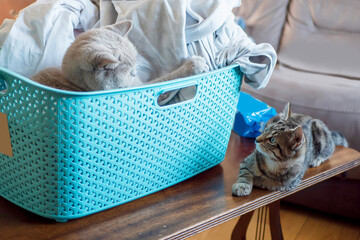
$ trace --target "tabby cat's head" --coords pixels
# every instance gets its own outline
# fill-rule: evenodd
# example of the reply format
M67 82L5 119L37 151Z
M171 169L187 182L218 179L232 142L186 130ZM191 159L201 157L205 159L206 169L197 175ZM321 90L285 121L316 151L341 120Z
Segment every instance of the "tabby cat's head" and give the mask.
M114 89L131 86L134 82L138 81L136 73L136 60L137 52L134 46L126 37L132 26L132 22L126 20L113 25L97 29L92 29L79 35L67 51L64 57L62 65L62 72L71 83L87 91Z
M285 161L291 158L297 157L300 153L299 149L303 149L306 147L305 140L305 136L302 128L291 116L292 113L291 110L289 102L285 107L284 112L270 119L266 125L264 130L260 136L256 138L256 147L260 152L269 156L276 161Z

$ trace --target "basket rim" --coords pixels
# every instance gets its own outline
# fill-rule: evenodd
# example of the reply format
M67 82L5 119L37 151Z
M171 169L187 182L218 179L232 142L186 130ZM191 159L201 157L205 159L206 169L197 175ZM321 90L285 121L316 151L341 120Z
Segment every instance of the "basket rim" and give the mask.
M183 83L189 80L197 79L226 71L232 69L239 68L241 73L240 66L237 64L233 64L228 66L211 71L204 73L187 77L175 79L167 81L156 83L140 85L140 86L124 88L107 90L91 91L80 92L76 91L63 90L50 87L36 82L27 77L21 75L15 72L4 67L0 66L0 74L3 73L10 74L15 77L25 82L30 85L50 92L59 94L71 97L72 96L77 97L75 96L81 97L107 95L122 93L126 93L141 90L153 89L155 87L157 88L173 86L174 85Z

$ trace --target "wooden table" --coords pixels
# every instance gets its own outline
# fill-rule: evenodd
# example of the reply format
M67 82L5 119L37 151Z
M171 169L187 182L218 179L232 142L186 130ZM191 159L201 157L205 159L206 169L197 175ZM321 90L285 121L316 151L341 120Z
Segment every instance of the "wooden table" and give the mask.
M360 165L360 153L352 149L337 147L336 151L330 159L319 167L308 170L301 185L297 189L287 192L271 192L255 188L250 196L240 198L232 196L231 191L232 185L236 181L240 162L254 150L253 140L242 138L232 132L225 159L221 164L190 179L154 194L114 208L76 220L71 220L65 223L60 223L37 216L18 207L0 197L0 239L132 239L183 239L239 216L250 212L262 206L273 203L286 196L350 169ZM233 234L238 235L238 229L247 219L241 218Z

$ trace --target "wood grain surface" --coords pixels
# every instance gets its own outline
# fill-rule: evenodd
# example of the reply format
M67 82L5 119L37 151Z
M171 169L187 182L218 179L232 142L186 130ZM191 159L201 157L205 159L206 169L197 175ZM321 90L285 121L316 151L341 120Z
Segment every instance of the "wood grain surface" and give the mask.
M79 219L69 221L65 223L60 223L37 216L5 200L0 197L0 239L131 239L183 239L251 211L261 206L266 205L309 186L360 165L360 153L352 149L341 147L337 147L336 151L331 158L319 167L308 170L301 185L293 191L285 192L271 192L255 188L250 196L240 198L232 196L231 191L232 184L236 181L240 162L254 150L254 144L252 139L246 139L232 133L225 159L222 163L190 179L166 189L145 197L117 207Z

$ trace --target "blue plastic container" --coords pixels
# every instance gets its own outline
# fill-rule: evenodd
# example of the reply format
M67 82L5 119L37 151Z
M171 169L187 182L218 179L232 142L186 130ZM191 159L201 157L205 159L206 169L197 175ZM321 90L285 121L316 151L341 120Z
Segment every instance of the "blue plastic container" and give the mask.
M59 221L78 218L116 206L150 194L185 180L220 163L224 158L234 119L242 78L242 74L238 66L231 66L219 70L196 76L161 83L126 89L92 92L75 92L58 90L41 85L8 70L0 67L0 112L7 115L13 153L13 157L0 153L0 195L12 202L36 214ZM195 85L197 89L195 97L188 101L162 107L157 104L157 96L166 91Z

